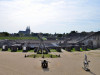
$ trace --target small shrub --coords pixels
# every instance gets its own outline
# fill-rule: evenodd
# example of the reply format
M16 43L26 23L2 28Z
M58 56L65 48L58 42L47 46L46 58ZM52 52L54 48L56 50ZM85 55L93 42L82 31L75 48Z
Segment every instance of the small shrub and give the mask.
M87 51L90 51L92 49L87 48Z
M87 51L85 50L84 50L81 48L80 47L80 51Z
M71 51L71 52L75 52L76 51L74 47Z

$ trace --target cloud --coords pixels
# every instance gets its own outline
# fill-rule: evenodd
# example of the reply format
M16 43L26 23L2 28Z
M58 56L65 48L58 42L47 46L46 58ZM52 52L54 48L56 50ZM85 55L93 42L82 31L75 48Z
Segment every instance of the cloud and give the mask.
M1 6L1 9L0 7L1 11L1 15L0 16L4 17L5 18L6 17L10 20L18 22L23 21L25 21L27 25L27 21L29 23L33 23L37 25L40 23L44 22L51 19L55 18L57 14L56 10L54 10L51 4L47 5L48 4L36 3L35 3L31 0L13 0L15 1L7 2L9 1L5 1L1 3L0 2Z
M48 27L54 27L54 28L58 26L59 27L63 26L62 28L66 26L64 25L68 25L67 28L69 25L67 24L76 24L80 25L85 24L85 25L90 24L92 25L92 23L95 24L100 24L99 22L100 18L99 19L100 14L99 5L97 6L94 4L98 2L97 0L92 2L91 0L8 0L3 0L5 1L0 1L0 26L3 30L0 31L6 30L12 32L18 32L18 30L24 30L27 25L31 25L30 26L32 30L32 31L36 31L39 32L39 30L42 31L45 29L44 31L47 31L49 29ZM36 30L40 27L45 27L42 29L41 28L38 30ZM55 30L59 31L59 28L55 29ZM11 30L11 27L15 28ZM6 26L7 28L4 27ZM89 23L90 21L91 23ZM37 29L35 29L36 27ZM63 30L62 32L64 32Z

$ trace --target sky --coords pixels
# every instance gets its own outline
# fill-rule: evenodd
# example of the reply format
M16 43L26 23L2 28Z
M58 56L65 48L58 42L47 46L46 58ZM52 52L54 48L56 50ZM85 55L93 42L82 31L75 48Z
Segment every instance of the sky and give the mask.
M37 33L35 32L52 33L69 33L69 32L74 30L79 32L86 31L88 32L93 31L100 31L100 0L0 0L0 32L4 32L3 31L11 33L16 33L20 30L25 30L27 26L30 26L32 32Z

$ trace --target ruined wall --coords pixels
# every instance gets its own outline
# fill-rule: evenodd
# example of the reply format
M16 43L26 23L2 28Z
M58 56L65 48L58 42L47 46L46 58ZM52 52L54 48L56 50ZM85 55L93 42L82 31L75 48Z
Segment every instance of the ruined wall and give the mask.
M100 48L100 34L96 34L92 35L92 36L88 38L83 41L82 42L86 45L92 45L90 42L94 43L93 44L93 48Z
M7 45L8 47L14 44L26 44L24 43L28 44L32 44L30 43L35 44L39 44L41 42L38 40L0 40L0 49L3 45ZM52 40L48 41L49 40L43 42L47 44L50 43L48 44L53 43L58 43L60 41L58 40Z

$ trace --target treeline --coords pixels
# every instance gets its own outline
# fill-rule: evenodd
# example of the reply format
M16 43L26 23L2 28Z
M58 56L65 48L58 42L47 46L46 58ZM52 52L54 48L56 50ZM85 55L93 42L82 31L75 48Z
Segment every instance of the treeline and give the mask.
M9 36L11 35L7 32L1 32L0 35L0 37L5 36Z
M31 32L31 34L25 34L27 35L23 34L15 33L11 34L7 32L2 32L0 33L0 37L4 37L11 36L18 37L31 36L36 37L40 34L44 37L56 37L57 38L58 37L59 38L67 36L67 35L80 34L84 35L90 33L90 32L87 32L83 31L79 33L78 31L72 31L69 33L61 33L63 34L59 33L52 34L48 33L35 33ZM92 32L94 31L90 31Z

